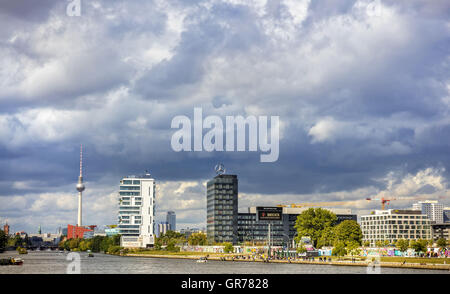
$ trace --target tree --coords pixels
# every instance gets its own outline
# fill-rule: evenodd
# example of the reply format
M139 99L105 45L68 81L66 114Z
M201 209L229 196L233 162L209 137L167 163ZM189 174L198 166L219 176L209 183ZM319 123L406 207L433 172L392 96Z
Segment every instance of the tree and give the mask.
M177 247L176 244L176 239L171 239L168 244L166 248L167 251L178 252L180 251L180 247Z
M399 239L396 243L396 247L401 251L403 252L407 250L409 246L409 244L408 240L403 239Z
M442 250L443 250L447 247L449 243L448 242L445 238L441 238L437 240L437 246Z
M317 248L321 248L324 246L332 246L336 238L335 233L335 227L326 227L328 228L324 228L324 229L321 236L320 236L318 241L316 245Z
M91 250L93 252L100 252L101 250L101 245L104 238L106 238L107 237L99 236L94 236L91 241L90 251Z
M375 242L376 247L383 247L384 245L384 241L378 240Z
M356 221L352 220L345 220L336 226L334 230L335 234L335 237L337 241L342 241L346 243L349 242L355 242L359 245L361 244L362 236L362 232L360 226Z
M334 247L332 251L332 255L335 256L345 256L347 253L346 247L344 242L342 241L337 241L336 243L335 241Z
M420 239L416 241L412 241L410 244L411 248L415 250L415 252L422 252L426 251L427 247L427 240L424 240Z
M332 227L336 224L337 220L336 215L332 212L328 210L320 208L310 208L302 212L297 218L296 222L295 227L298 233L296 239L297 243L300 243L301 237L310 237L312 241L314 246L316 246L319 240L325 232L330 232L326 230Z
M365 246L363 247L369 247L370 245L370 241L365 241L363 245Z
M3 230L0 230L0 252L3 252L5 249L7 245L8 239L8 237Z
M114 235L110 237L111 239L111 241L112 245L116 246L120 246L120 243L121 235L119 234L115 235Z
M206 245L207 243L207 238L206 234L202 233L194 233L190 235L188 239L188 244L191 245Z
M226 253L230 253L234 252L234 248L232 244L232 243L229 242L225 242L224 245L224 252Z
M300 244L300 246L298 246L296 251L299 253L303 253L307 252L307 250L303 244Z
M359 248L360 244L356 241L355 240L351 240L346 242L346 248L347 252L351 254L352 256L354 255L358 255L360 252Z
M78 249L80 241L80 239L76 238L78 239L72 238L74 239L70 239L68 243L70 250Z

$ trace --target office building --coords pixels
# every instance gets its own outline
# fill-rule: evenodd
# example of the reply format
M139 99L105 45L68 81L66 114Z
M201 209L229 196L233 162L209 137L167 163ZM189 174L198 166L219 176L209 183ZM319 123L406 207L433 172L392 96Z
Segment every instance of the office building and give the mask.
M199 228L192 228L186 227L188 228L182 229L178 232L182 234L186 237L187 240L192 234L197 233L204 233L204 230L203 230Z
M238 243L251 243L257 245L266 245L269 239L269 221L257 221L256 212L256 207L250 207L246 213L238 213ZM299 214L308 209L307 207L294 208L292 207L282 207L282 220L278 220L270 221L271 227L271 232L270 237L271 241L270 245L277 246L292 246L294 237L296 236L297 231L294 227ZM352 213L350 209L346 209L324 208L336 214L338 219L336 224L338 224L344 220L357 220L357 215Z
M120 180L119 195L118 230L121 237L121 246L126 247L152 247L154 244L155 232L155 190L156 186L155 181L148 172L144 175L140 176L127 176Z
M444 223L442 224L432 224L432 230L433 240L436 241L442 238L447 240L450 241L450 223Z
M434 201L428 200L426 201L422 201L413 204L413 210L418 210L422 212L420 213L427 215L430 221L434 223L443 223L444 221L444 214L443 210L444 210L443 204L438 203L438 201Z
M363 235L363 242L369 241L371 246L375 246L377 241L383 241L388 240L390 244L395 244L397 240L402 239L412 240L425 239L432 239L431 223L427 215L418 210L396 210L390 209L388 210L376 210L370 215L361 216L361 220L360 224Z
M67 238L68 240L73 238L77 239L78 238L87 238L85 237L90 235L89 234L88 232L92 232L93 233L95 225L90 227L88 226L74 226L69 224L67 227Z
M158 237L160 237L162 235L168 233L166 232L170 230L170 224L167 222L160 222L158 225Z
M237 229L238 207L238 179L236 175L219 174L211 180L207 182L207 236L208 242L215 243L230 242L236 245L238 233Z
M444 223L450 223L450 207L445 207L443 210L443 219Z
M168 211L166 217L166 221L169 225L169 230L174 231L176 231L176 215L174 211Z

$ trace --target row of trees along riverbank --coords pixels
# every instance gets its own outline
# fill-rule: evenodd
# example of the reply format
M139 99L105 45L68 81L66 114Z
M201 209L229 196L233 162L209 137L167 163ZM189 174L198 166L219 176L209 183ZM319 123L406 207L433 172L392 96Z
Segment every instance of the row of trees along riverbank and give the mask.
M116 235L114 236L95 236L91 238L87 239L82 239L80 238L61 241L58 245L60 250L81 251L85 251L89 250L93 252L104 252L108 253L115 254L119 253L121 249L123 249L120 245L120 235Z

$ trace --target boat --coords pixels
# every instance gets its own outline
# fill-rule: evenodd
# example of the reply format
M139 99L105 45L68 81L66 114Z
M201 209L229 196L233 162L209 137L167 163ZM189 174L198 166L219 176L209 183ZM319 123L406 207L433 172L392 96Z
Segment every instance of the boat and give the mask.
M196 262L199 263L206 263L207 261L208 260L204 257L199 258Z
M6 258L0 259L0 265L22 265L23 263L23 259L19 258L15 258L9 257L10 258Z
M11 260L10 260L12 265L22 265L23 263L23 259L19 258L11 258Z
M89 253L88 256L89 257L94 257L93 253Z
M24 248L18 247L17 250L19 254L28 254L28 252L26 248Z

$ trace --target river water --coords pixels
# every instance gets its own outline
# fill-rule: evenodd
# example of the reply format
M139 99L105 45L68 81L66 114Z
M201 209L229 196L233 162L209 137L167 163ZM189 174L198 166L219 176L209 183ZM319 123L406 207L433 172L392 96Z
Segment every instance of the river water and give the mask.
M81 274L363 274L367 273L366 267L322 265L288 264L220 261L209 261L206 263L198 263L194 260L136 257L128 257L114 256L96 253L94 257L88 257L86 252L80 253L80 270ZM61 253L53 251L30 251L28 254L19 256L24 260L24 264L19 266L15 265L4 266L0 266L0 274L63 274L67 272L67 268L72 261L66 260L68 253ZM381 274L449 274L450 271L438 270L403 269L391 268L381 268ZM0 258L15 257L19 255L15 252L9 251L0 254Z

